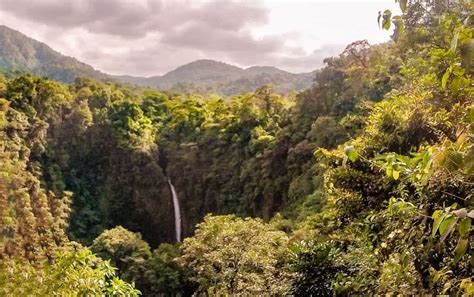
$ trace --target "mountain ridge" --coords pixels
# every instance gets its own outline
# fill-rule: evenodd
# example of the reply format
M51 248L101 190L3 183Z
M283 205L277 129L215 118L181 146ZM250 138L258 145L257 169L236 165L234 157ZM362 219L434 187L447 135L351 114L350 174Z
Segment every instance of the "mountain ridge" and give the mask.
M95 79L106 80L110 79L141 86L173 91L206 93L218 93L224 95L233 95L238 93L249 92L265 84L271 84L276 86L276 92L286 93L292 90L300 91L307 88L313 83L314 72L294 74L271 66L254 66L243 68L227 63L209 59L199 59L180 66L173 70L161 75L145 77L126 75L113 75L101 72L93 67L74 58L64 55L53 49L45 43L35 40L16 30L0 24L0 68L7 72L30 72L35 75L44 76L61 82L72 83L77 77L89 77Z
M76 77L85 76L97 79L107 79L108 75L100 71L95 69L91 66L72 57L68 57L53 49L44 43L33 39L16 30L0 24L0 67L8 71L13 72L17 71L22 72L30 72L39 76L46 76L52 79L68 83L73 82Z
M243 68L234 65L219 61L207 59L201 59L180 66L175 69L160 76L143 77L133 76L115 76L116 79L134 84L168 90L203 92L216 92L225 95L231 95L244 92L252 91L265 84L269 84L276 85L276 92L285 93L291 90L303 90L311 85L315 74L314 72L296 74L285 71L272 66L254 66Z

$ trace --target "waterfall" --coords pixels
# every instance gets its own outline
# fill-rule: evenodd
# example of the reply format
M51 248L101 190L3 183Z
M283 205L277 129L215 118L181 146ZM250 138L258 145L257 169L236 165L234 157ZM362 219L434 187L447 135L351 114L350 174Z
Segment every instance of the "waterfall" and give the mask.
M178 196L170 178L168 178L168 183L171 191L173 202L174 211L175 225L176 242L181 242L181 218L179 202Z

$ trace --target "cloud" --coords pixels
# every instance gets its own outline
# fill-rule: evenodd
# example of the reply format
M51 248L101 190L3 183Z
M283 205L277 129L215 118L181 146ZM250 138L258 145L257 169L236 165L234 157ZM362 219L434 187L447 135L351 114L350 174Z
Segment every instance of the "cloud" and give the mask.
M187 10L186 16L190 19L204 23L210 26L218 25L219 28L223 30L240 30L244 25L255 24L265 24L268 20L268 9L256 3L252 5L242 2L226 1L228 2L216 1L211 1L196 9Z
M0 7L1 9L15 16L39 23L66 29L81 27L94 33L100 33L132 37L136 37L143 36L156 22L157 17L162 9L162 3L159 1L146 1L106 0L74 0L70 1L58 0L41 0L37 1L23 0L0 0Z
M274 59L273 63L277 64L285 68L290 68L298 72L307 70L309 65L314 69L324 66L324 59L330 57L337 56L345 49L346 45L342 44L329 44L323 46L320 48L315 50L309 54L304 56L296 56L290 57L286 56Z
M204 24L210 27L218 26L221 30L239 30L247 24L265 23L267 19L267 10L261 5L249 5L242 2L221 2L216 0L196 6L190 2L155 0L72 0L68 1L62 0L41 0L37 1L25 0L0 0L0 8L14 16L47 25L70 29L80 27L92 33L105 34L127 37L142 37L151 32L166 32L180 26L190 23Z
M314 4L308 2L282 3L267 1L243 0L226 1L220 0L18 0L0 0L0 22L47 44L64 54L75 57L105 72L113 74L127 74L147 76L162 74L179 66L197 59L214 59L244 67L255 65L271 65L295 72L311 71L322 65L323 59L340 51L343 46L333 45L352 41L356 33L345 29L346 23L338 21L322 27L317 22L325 22L328 17L341 12L340 5ZM368 26L376 28L371 19ZM377 12L367 12L371 15Z
M296 73L305 72L310 72L323 66L324 64L324 59L330 57L339 55L346 46L342 44L328 44L307 54L303 54L298 50L293 54L290 52L281 53L277 52L261 55L241 55L241 53L236 53L227 57L230 61L234 61L248 65L260 65L273 66L277 65L277 67Z
M236 31L230 31L226 30L206 24L194 24L178 31L167 33L162 40L164 43L182 47L199 48L205 50L217 51L234 52L244 51L245 52L269 52L277 50L281 47L281 41L276 37L270 37L257 40L251 36L250 32Z

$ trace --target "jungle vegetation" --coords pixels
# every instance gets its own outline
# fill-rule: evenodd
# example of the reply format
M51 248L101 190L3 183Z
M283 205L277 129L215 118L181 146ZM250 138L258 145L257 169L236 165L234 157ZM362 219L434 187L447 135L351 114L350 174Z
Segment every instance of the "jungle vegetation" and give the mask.
M208 294L326 296L338 295L425 294L474 295L472 233L474 182L474 76L473 5L470 1L398 1L404 14L395 17L387 10L379 15L380 28L393 31L392 41L375 46L359 40L351 44L337 57L329 58L316 74L312 88L282 96L267 84L252 92L228 97L171 92L84 78L67 85L30 74L0 79L0 296L37 295L95 295L144 296ZM172 200L167 178L171 178L180 198L184 241L175 244Z

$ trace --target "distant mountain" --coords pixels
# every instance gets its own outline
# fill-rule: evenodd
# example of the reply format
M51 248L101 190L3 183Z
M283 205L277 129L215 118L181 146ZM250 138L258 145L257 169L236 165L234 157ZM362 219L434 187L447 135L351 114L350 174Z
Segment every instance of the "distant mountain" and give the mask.
M274 85L277 91L285 93L291 90L301 90L310 86L314 78L314 72L308 73L296 74L287 72L274 67L266 66L255 66L244 69L236 66L212 60L198 60L179 67L174 70L169 72L162 76L155 76L147 78L143 78L130 76L116 76L117 79L135 84L169 90L200 92L216 92L226 95L230 95L239 93L252 91L265 84L270 84Z
M224 63L211 60L198 60L179 67L175 70L171 71L160 77L157 77L156 86L160 88L170 88L177 84L185 82L203 85L212 84L238 78L241 74L242 69L238 67Z
M164 90L171 90L185 92L210 93L216 92L225 95L232 95L240 93L253 91L264 84L272 84L278 92L285 93L291 90L303 90L311 85L314 77L314 72L298 74L290 73L271 66L254 66L246 69L213 60L198 60L179 67L161 76L139 77L125 75L121 76L108 75L97 70L92 67L73 58L62 55L45 44L28 37L21 33L0 24L0 71L9 73L16 72L30 72L39 76L46 76L54 80L70 83L77 77L89 77L95 79L112 79L142 86L152 87Z
M52 79L64 82L73 82L75 78L84 76L96 79L103 79L108 77L107 75L86 64L79 61L74 58L65 56L55 51L45 44L30 38L17 31L0 24L0 67L5 72L12 72L16 71L23 72L30 72L39 76L46 76Z
M288 72L282 70L272 66L253 66L245 69L245 73L251 75L268 74L272 75L277 74L287 74Z

